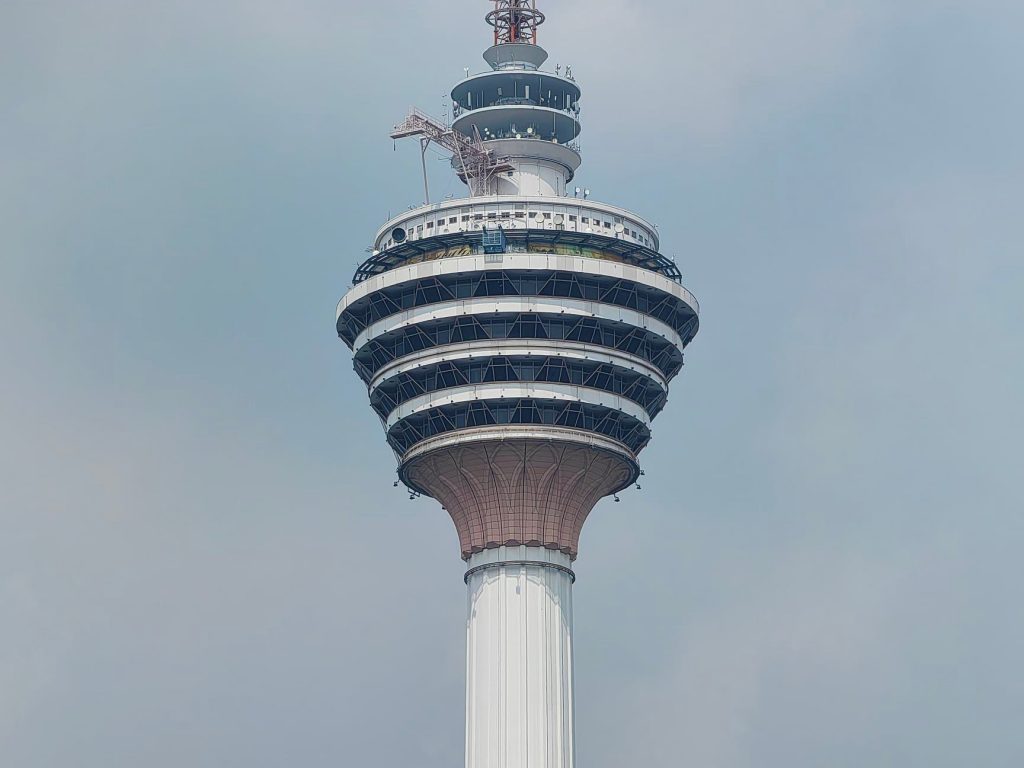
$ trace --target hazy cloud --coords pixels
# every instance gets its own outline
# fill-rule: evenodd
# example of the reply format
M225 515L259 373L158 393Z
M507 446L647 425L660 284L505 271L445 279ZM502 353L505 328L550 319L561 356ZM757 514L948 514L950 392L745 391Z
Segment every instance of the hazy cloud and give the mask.
M438 113L441 96L487 44L484 3L438 6L317 2L140 3L7 2L0 12L0 490L0 759L7 766L452 765L463 759L464 595L453 525L431 500L409 501L393 486L393 460L332 325L334 307L377 224L420 197L416 149L391 145L386 132L413 102ZM610 2L550 2L542 39L556 62L572 64L584 90L584 184L658 222L703 307L703 325L645 456L645 489L597 509L583 535L576 596L579 755L583 766L1019 766L1024 750L1013 715L1024 707L1019 600L1022 490L1016 478L1024 423L1019 200L1024 178L1016 128L1024 115L1018 5L1009 3ZM459 191L442 161L431 168L440 194Z

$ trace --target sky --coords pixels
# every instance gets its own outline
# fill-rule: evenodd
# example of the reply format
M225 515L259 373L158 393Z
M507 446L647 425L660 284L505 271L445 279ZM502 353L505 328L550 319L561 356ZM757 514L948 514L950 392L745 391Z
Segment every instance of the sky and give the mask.
M4 0L0 9L0 765L22 768L256 768L382 765L445 768L463 763L465 590L454 527L436 503L393 489L394 460L334 326L335 307L380 223L421 199L418 148L386 137L412 104L439 115L444 94L489 44L482 0L419 3ZM588 0L545 0L541 43L583 86L582 185L658 224L664 252L675 257L702 307L702 326L643 456L644 488L599 504L583 532L574 597L579 768L1014 767L1024 764L1023 454L1024 122L1024 3L995 0ZM430 156L434 195L463 194L441 157Z

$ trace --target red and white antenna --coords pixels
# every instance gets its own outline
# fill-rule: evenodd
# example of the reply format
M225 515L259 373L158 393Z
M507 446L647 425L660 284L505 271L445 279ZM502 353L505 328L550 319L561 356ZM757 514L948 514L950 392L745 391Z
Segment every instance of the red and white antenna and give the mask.
M486 16L486 21L494 27L494 45L517 43L537 44L537 29L545 20L544 14L536 9L536 0L494 0L495 9Z

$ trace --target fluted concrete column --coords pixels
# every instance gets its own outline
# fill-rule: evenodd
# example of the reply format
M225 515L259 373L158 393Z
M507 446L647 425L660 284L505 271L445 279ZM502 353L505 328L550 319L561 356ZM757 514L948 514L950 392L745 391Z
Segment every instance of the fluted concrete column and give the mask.
M571 768L575 765L572 626L572 564L568 554L538 547L500 547L475 554L468 561L467 696L466 768Z

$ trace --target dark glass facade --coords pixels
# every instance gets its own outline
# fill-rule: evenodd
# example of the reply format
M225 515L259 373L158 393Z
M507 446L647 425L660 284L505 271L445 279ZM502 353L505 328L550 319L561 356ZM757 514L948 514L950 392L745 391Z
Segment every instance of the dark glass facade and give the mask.
M452 387L489 383L561 383L593 388L624 397L641 405L652 418L663 408L668 392L644 373L598 361L536 356L524 357L493 356L481 358L445 361L387 378L371 394L371 405L381 418L385 419L395 408L412 398Z
M388 432L387 441L398 453L404 453L421 440L445 433L467 428L502 425L548 425L595 432L614 439L628 447L635 455L650 441L650 431L643 423L628 415L610 408L585 403L534 399L507 399L503 400L484 400L448 405L415 414L395 424Z
M468 342L507 339L544 339L569 341L601 346L635 355L655 366L669 379L682 368L683 353L669 340L653 332L616 321L587 317L530 313L496 313L487 315L469 315L420 323L372 340L359 349L355 357L355 369L367 384L381 367L397 359L419 351L445 345Z
M347 308L340 317L337 324L339 335L350 344L370 324L403 311L442 302L485 297L557 297L592 301L635 310L664 322L681 335L685 347L696 333L698 322L693 308L671 294L624 279L560 271L531 271L487 270L478 272L425 278L376 291Z

